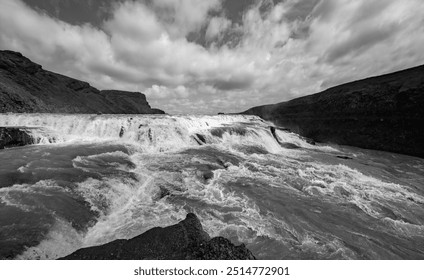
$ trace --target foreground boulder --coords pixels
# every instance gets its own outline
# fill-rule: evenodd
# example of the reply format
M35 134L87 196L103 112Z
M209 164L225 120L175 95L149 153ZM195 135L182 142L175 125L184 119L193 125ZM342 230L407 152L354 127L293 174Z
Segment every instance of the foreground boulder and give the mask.
M159 227L153 228L138 236L128 240L117 240L103 245L81 249L63 258L67 260L153 260L161 259L168 260L174 259L213 260L239 260L256 259L244 244L236 246L226 239L222 237L216 237L211 239L208 234L204 231L200 222L196 215L190 213L184 220L175 225L163 228Z
M96 114L163 114L164 112L158 109L152 109L148 103L144 94L137 92L113 91L114 90L101 91L93 87L88 83L45 70L39 65L33 62L19 53L11 51L0 51L0 113L14 112L15 113L73 113Z
M254 107L242 113L256 115L289 129L294 132L317 141L399 153L420 157L424 157L424 66L417 67L382 76L370 78L334 87L319 93L276 104Z
M22 128L10 127L0 127L0 149L8 148L12 147L30 145L30 144L34 144L34 140L32 136L28 133L27 129Z

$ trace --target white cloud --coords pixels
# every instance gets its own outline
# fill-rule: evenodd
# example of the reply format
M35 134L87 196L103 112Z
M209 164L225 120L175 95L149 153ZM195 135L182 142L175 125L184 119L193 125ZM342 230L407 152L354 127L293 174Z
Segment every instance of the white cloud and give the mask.
M165 86L157 85L153 85L152 87L148 88L145 92L145 93L149 98L156 99L167 99L176 98L174 99L183 98L187 98L194 93L189 89L181 85L174 88L170 88Z
M0 48L20 51L48 69L88 81L96 87L144 91L151 104L170 113L215 113L219 111L241 111L260 104L273 103L315 92L328 86L372 75L380 74L424 63L424 54L421 49L424 44L424 20L420 12L424 10L424 2L420 0L377 0L373 1L323 0L311 11L305 12L295 5L308 0L290 0L271 7L265 14L258 5L247 9L240 24L234 24L226 17L220 0L207 1L199 0L154 0L150 6L137 1L129 1L116 5L109 20L100 27L72 25L32 10L20 1L0 0ZM187 40L188 34L202 31L207 40L222 39L223 34L238 34L238 44L232 47L214 44L209 48Z
M205 35L207 40L210 41L214 39L228 29L231 25L231 21L224 17L213 17L210 21Z

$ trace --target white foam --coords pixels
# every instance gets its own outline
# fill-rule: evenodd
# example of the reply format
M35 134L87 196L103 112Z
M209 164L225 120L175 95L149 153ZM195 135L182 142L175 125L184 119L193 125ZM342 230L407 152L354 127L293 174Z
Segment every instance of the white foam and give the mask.
M66 190L57 186L57 184L52 180L42 180L34 184L17 184L7 187L0 188L0 201L4 204L8 206L12 206L18 208L23 211L27 212L31 211L38 206L33 205L22 202L22 195L25 195L29 197L33 194L44 193L51 190L56 191L65 192Z
M276 134L280 141L281 142L285 142L294 144L300 147L312 150L316 150L326 152L337 152L338 150L333 147L326 145L313 145L308 143L307 141L297 134L291 132L285 131L278 129L276 129Z
M52 227L44 240L42 241L36 246L28 248L21 254L15 257L15 259L20 260L43 260L56 259L70 254L82 246L82 240L83 236L74 229L70 223L56 217L56 223Z
M308 181L309 185L304 187L304 191L312 195L321 195L330 199L335 199L341 201L353 203L369 215L376 218L385 218L384 214L376 207L382 200L389 205L392 202L398 202L402 204L413 204L418 206L424 203L424 198L411 190L406 186L383 181L373 177L364 174L356 170L344 165L328 165L312 163L305 168L299 169L298 173L300 177Z

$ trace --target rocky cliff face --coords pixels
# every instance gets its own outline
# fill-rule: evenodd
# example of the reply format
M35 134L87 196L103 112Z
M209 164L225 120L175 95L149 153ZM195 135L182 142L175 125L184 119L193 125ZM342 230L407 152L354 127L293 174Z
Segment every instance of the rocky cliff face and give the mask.
M8 51L0 51L0 113L10 112L21 113L89 113L118 114L161 114L165 112L157 109L152 109L148 103L144 94L137 92L114 91L110 90L105 91L101 91L91 86L87 83L45 70L39 65L31 61L19 53Z
M306 137L322 142L327 142L406 154L420 157L424 157L424 65L382 76L362 80L338 86L316 94L273 105L260 106L247 110L242 114L253 114L274 122Z
M188 214L186 219L175 225L163 228L157 227L129 240L117 240L100 246L85 248L79 250L63 258L69 260L154 260L161 259L165 260L178 259L182 260L186 259L209 260L238 260L255 259L251 252L243 245L237 246L233 245L230 241L222 237L216 237L211 239L208 234L204 231L198 218L193 214Z

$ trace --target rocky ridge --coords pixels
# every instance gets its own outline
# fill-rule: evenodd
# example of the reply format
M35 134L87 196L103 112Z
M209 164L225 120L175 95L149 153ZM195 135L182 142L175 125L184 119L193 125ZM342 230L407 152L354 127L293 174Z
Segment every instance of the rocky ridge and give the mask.
M81 249L61 259L66 260L167 260L251 260L255 259L252 253L243 244L236 246L226 239L222 237L216 237L211 239L208 234L204 231L200 222L195 214L189 213L185 219L177 224L163 228L159 227L153 228L140 235L128 240L120 239L103 245Z
M273 122L303 136L317 141L399 153L420 157L424 157L424 65L402 71L349 83L331 88L319 93L276 104L254 107L242 113L256 115Z
M0 113L14 112L15 113L58 113L103 114L163 114L164 112L158 109L152 109L148 103L145 95L139 92L130 92L111 90L99 90L91 86L89 83L48 71L43 69L42 66L33 62L19 53L11 51L0 51Z

